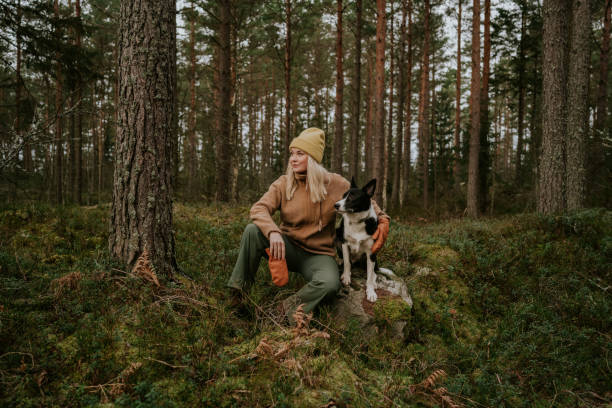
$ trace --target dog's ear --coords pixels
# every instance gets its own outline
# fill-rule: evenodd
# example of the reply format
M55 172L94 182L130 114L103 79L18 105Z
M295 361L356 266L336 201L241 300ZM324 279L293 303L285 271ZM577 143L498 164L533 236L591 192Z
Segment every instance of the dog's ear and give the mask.
M373 196L376 189L376 179L373 179L367 183L362 189L369 197L372 197Z
M351 180L350 188L357 188L356 181L355 183L354 176L353 177L352 175Z

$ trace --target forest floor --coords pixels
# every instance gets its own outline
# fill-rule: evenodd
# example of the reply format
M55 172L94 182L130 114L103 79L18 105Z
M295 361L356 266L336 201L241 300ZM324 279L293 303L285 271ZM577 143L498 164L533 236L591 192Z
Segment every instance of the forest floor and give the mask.
M378 336L367 342L355 327L339 328L330 316L330 306L321 307L308 326L298 332L277 326L267 312L304 283L294 274L287 289L272 286L264 261L249 296L249 306L240 313L231 306L224 287L236 258L241 234L248 221L248 207L195 206L175 205L176 255L185 275L157 286L109 259L107 244L109 206L53 207L36 204L1 208L0 217L0 405L8 407L64 407L89 406L112 407L180 407L185 406L244 407L406 407L540 407L609 406L612 402L612 211L589 210L563 217L545 217L529 214L472 220L454 220L436 223L392 223L390 236L379 258L382 266L388 267L407 281L414 303L403 341L391 340L387 319L378 319ZM416 273L426 267L430 274Z

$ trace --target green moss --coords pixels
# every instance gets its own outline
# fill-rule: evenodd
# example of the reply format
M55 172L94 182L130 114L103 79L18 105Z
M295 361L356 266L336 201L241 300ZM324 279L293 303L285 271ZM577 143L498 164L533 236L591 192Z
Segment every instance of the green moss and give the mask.
M375 303L373 309L376 322L383 322L389 325L394 322L401 321L409 321L411 317L411 307L403 299L396 297L389 296L381 298Z

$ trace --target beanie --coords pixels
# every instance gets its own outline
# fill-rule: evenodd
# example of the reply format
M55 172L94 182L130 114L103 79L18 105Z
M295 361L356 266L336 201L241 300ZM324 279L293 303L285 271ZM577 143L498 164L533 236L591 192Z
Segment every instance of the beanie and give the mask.
M298 137L294 138L289 147L290 148L297 148L307 153L315 159L319 163L321 163L325 145L325 134L321 129L313 127L303 130Z

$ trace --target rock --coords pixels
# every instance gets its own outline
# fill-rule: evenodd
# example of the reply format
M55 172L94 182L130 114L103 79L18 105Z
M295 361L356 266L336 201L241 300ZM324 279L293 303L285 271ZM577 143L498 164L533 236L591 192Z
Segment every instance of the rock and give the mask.
M366 342L373 338L382 330L386 331L386 335L390 335L395 340L404 340L404 330L411 317L412 301L405 283L390 271L381 268L376 280L377 286L376 292L379 299L374 303L367 301L365 292L366 284L365 279L353 278L350 286L344 287L339 291L333 312L334 320L339 327L344 329L350 326L355 329L354 324L358 332Z

